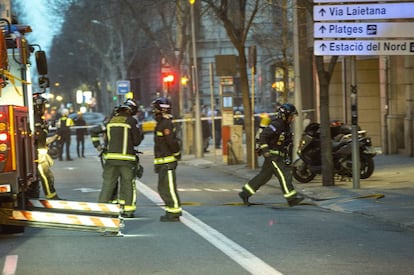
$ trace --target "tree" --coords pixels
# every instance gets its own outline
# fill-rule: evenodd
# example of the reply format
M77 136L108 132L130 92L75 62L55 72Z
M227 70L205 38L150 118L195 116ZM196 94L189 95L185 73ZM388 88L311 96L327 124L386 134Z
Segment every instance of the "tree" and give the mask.
M131 0L122 0L122 4L126 6L128 11L130 11L130 17L134 18L135 23L145 35L148 40L158 49L160 57L165 59L171 67L175 75L175 79L172 89L172 93L169 94L173 102L173 106L178 106L173 108L174 116L179 116L179 107L180 101L178 97L182 66L184 59L184 54L187 50L189 42L189 37L188 32L189 24L190 6L187 0L176 0L167 2L164 0L143 0L139 1ZM136 16L138 14L141 16Z
M320 101L320 129L321 145L322 167L322 180L324 186L330 186L334 185L334 179L331 136L329 125L329 86L333 71L338 59L338 56L331 56L327 69L325 67L324 56L315 56L315 62L319 81ZM306 0L298 0L298 4L308 10L311 17L313 14L313 5L312 1Z
M142 33L130 15L126 7L113 0L102 1L92 0L79 0L73 2L63 16L65 18L61 33L54 40L54 46L52 50L51 74L64 75L62 82L66 83L67 91L70 92L83 83L88 83L96 91L101 111L108 114L110 113L114 104L112 100L116 88L115 84L117 80L122 80L131 78L130 73L137 71L135 67L142 62L136 62L143 44L148 44L142 37ZM64 67L65 73L61 72Z
M260 0L201 0L214 12L215 16L221 20L228 36L238 53L238 61L240 76L240 85L245 117L250 118L253 114L249 93L249 86L246 59L246 41L248 37L248 34L258 10ZM254 137L252 133L252 128L254 126L249 118L244 120L246 132L246 148L251 148L254 141ZM249 167L253 167L256 160L251 154L247 154L247 162Z

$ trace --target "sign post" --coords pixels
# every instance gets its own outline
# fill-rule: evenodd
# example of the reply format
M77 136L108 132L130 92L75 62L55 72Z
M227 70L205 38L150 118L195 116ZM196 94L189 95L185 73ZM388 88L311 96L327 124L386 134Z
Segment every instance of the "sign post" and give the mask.
M381 1L369 0L314 0L315 5L313 9L314 25L314 47L314 54L318 56L351 56L351 81L350 90L352 125L352 164L353 188L360 188L360 165L359 152L358 129L356 62L356 56L401 55L414 55L414 23L403 19L414 19L414 2L401 2L390 0ZM374 23L373 20L382 20ZM359 20L353 23L352 20Z

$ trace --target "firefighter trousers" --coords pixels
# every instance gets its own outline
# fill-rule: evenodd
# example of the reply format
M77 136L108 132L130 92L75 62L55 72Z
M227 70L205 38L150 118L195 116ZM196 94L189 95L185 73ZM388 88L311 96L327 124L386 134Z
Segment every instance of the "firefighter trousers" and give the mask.
M57 194L54 185L54 176L51 170L50 169L50 164L46 161L42 161L37 166L41 181L42 187L43 190L46 198L49 199L53 199L57 197Z
M168 164L159 165L158 176L159 177L158 182L158 191L165 204L165 209L167 213L177 214L181 214L182 209L181 208L181 204L179 196L177 191L176 176L176 170L175 172L176 163Z
M276 176L279 182L280 186L285 198L289 200L295 197L297 193L292 183L292 172L291 167L285 164L283 158L278 156L274 156L265 158L263 165L260 172L254 177L243 187L243 191L247 193L249 196L254 194L259 188L267 183L272 177L274 175Z
M102 189L99 196L98 202L103 203L111 203L113 200L113 196L117 189L119 183L119 190L118 199L119 203L124 204L124 212L129 213L134 213L136 209L136 193L135 174L135 170L136 166L134 161L118 160L106 160L104 165L103 176L103 184Z

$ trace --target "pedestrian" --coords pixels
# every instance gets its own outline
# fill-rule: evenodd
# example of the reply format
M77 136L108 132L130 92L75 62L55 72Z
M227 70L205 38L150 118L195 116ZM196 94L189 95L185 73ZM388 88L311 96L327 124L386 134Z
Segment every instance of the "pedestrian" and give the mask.
M160 221L165 222L178 222L182 213L181 202L177 191L176 174L177 161L181 159L180 147L178 138L176 136L175 128L172 122L171 107L171 102L166 98L160 97L152 102L154 117L157 123L154 132L154 169L158 176L158 191L165 204L165 215L160 217Z
M275 175L278 180L285 198L290 206L298 205L304 198L297 193L292 183L291 152L292 139L291 123L297 114L296 106L286 103L281 106L278 110L268 126L261 131L258 142L259 152L265 159L260 172L247 183L243 187L239 195L245 205L250 206L249 197L256 193L259 188L265 184Z
M221 143L221 134L222 130L221 121L221 112L217 109L218 110L213 110L209 111L207 115L212 118L213 118L214 115L214 130L213 127L213 120L210 121L210 127L211 131L214 131L214 138L215 149L220 149Z
M206 153L210 152L209 151L208 149L211 135L210 126L208 120L204 119L202 119L201 122L202 129L203 145L203 151ZM204 118L206 117L205 113L202 113L201 117Z
M34 115L35 119L35 130L34 134L35 140L34 144L36 149L37 156L36 160L37 164L37 169L45 196L48 199L59 200L60 198L58 195L54 186L54 176L50 166L53 166L53 159L49 156L48 151L48 143L52 142L58 136L51 137L51 140L47 138L48 134L48 124L43 115L45 110L46 99L42 97L38 92L33 95Z
M103 179L103 186L99 196L98 202L103 203L113 203L113 197L119 186L118 203L124 206L122 216L128 218L134 217L136 206L136 187L135 183L136 163L136 155L134 147L139 145L142 140L142 134L137 126L137 122L132 116L132 110L130 106L124 103L117 110L117 114L111 118L109 122L106 126L107 131L105 137L106 150L103 155L104 160Z
M85 135L87 132L86 126L87 124L85 120L84 121L83 116L81 112L78 112L77 117L74 122L75 126L80 128L76 128L76 144L77 154L78 158L83 157L81 158L85 158L84 152L85 150L84 145L85 147Z
M57 123L57 133L59 136L59 149L60 153L59 160L62 161L63 159L63 148L66 147L66 160L68 161L72 161L70 155L71 133L70 127L74 126L74 123L72 119L68 117L69 113L68 109L63 109L62 111L62 115L59 119Z

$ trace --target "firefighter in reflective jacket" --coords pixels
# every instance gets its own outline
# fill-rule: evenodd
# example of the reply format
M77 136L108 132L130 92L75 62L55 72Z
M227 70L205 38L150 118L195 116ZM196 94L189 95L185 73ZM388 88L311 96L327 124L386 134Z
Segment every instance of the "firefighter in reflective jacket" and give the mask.
M172 122L171 107L170 101L167 98L161 97L152 102L154 117L157 123L154 132L154 163L155 173L158 173L158 191L165 204L165 215L160 217L160 221L164 222L175 221L179 221L182 214L181 202L177 192L176 175L177 160L181 159L180 147L178 138L177 138L174 126Z
M45 103L48 101L42 97L40 93L35 93L33 96L34 113L35 121L35 130L34 134L35 138L35 144L37 156L37 168L40 178L42 184L42 188L47 199L60 199L55 189L54 184L54 176L50 168L53 164L53 160L48 153L48 144L54 141L59 136L55 135L52 137L48 138L48 127L47 123L44 119Z
M103 175L103 186L98 201L104 203L112 202L113 195L117 187L118 177L120 186L119 195L119 203L124 206L122 217L133 217L136 209L136 189L135 180L136 158L134 147L139 145L143 138L137 125L137 121L131 116L131 109L128 105L124 104L119 107L118 114L112 117L107 126L105 141L106 141L106 151L103 156L105 161Z
M298 205L304 198L297 193L292 183L291 158L292 133L291 131L290 124L298 113L294 105L287 103L280 107L268 126L264 128L260 134L258 142L259 152L265 159L260 172L247 183L243 187L239 195L245 205L250 205L249 201L249 197L253 195L259 188L265 184L275 175L278 180L285 198L290 206Z

